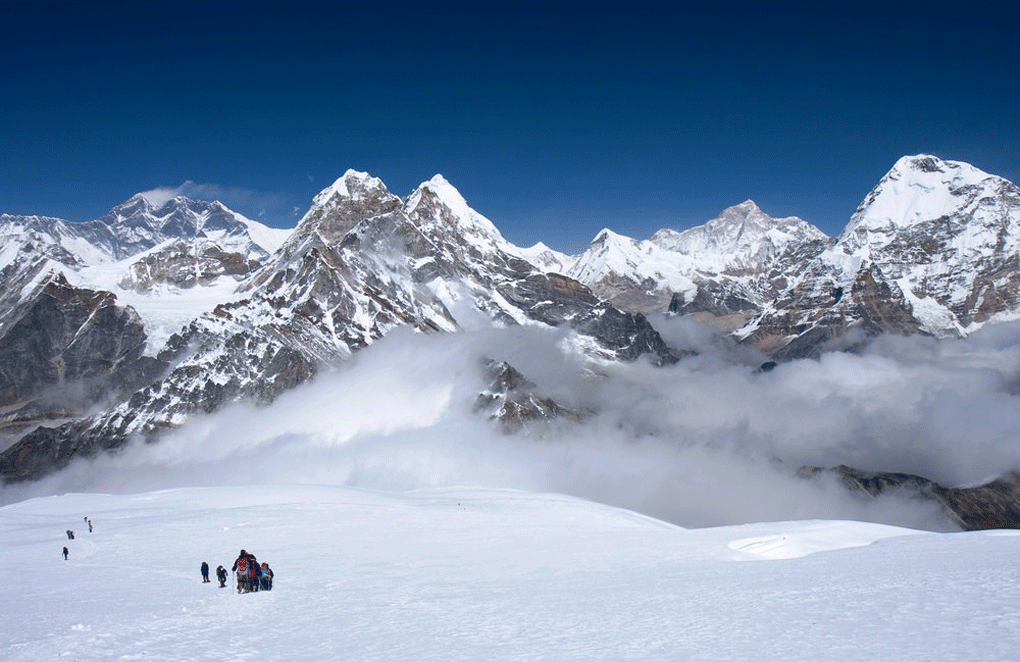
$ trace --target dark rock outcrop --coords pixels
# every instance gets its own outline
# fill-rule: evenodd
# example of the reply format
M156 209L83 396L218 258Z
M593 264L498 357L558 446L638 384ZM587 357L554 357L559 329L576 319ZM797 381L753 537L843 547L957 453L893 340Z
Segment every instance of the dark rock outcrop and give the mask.
M563 419L578 422L591 413L562 406L551 398L539 396L535 393L536 385L528 380L512 366L506 362L488 361L485 365L486 374L490 380L488 388L477 396L473 409L477 413L485 413L489 419L498 422L503 432L509 434L518 432L537 423Z
M151 251L130 266L129 275L122 279L121 287L146 292L160 285L168 285L179 288L188 288L207 284L222 276L244 277L261 265L258 260L247 258L239 252L226 251L211 242L200 245L187 241L175 241L156 251Z
M866 472L844 465L831 468L803 467L798 474L804 477L813 477L825 474L835 475L851 492L865 498L873 498L896 492L920 499L932 501L939 505L944 513L963 530L1004 529L1020 529L1020 473L1012 472L1006 473L991 481L977 486L948 488L926 478L906 473L884 472Z

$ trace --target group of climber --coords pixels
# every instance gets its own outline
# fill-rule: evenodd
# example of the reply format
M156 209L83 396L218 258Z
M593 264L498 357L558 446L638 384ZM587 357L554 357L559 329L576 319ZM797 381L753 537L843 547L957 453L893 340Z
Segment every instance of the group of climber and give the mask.
M88 527L90 534L93 530L93 526L91 521L86 515L84 518L84 522ZM75 532L69 529L65 531L68 540L75 540ZM67 546L64 546L62 550L62 554L65 560L68 560L69 554L69 550Z
M266 562L259 563L254 555L242 549L230 570L236 572L238 593L243 593L272 590L274 573ZM216 568L216 574L220 588L225 588L229 575L225 567L221 565ZM210 583L209 572L210 567L207 562L203 561L200 568L203 583ZM90 533L94 530L92 522L86 515L84 521ZM62 555L66 561L69 556L69 548L65 545L62 550ZM75 540L74 530L66 530L68 540Z
M254 555L242 548L230 571L236 572L238 593L247 593L261 590L265 591L272 590L274 572L266 562L259 563ZM219 566L216 572L221 588L226 586L227 572L223 566ZM209 581L208 576L209 565L204 561L201 568L204 582Z

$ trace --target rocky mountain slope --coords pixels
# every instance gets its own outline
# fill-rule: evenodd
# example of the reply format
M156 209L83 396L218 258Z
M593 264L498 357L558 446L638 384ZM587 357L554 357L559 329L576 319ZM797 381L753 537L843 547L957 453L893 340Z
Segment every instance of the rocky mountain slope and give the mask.
M282 234L236 214L221 204L174 198L157 207L138 194L99 219L78 224L50 217L0 216L0 358L0 439L15 437L30 426L79 418L99 405L121 402L157 375L161 364L149 345L150 334L162 334L158 318L167 316L167 309L179 309L169 317L185 318L191 308L183 303L223 279L233 287L279 245ZM124 306L126 297L137 305Z

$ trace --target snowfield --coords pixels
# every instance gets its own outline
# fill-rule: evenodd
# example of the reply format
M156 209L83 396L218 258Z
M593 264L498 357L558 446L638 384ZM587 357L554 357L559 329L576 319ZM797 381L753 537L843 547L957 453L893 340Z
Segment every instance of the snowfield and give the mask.
M177 489L134 495L73 494L32 499L0 508L0 585L0 660L764 660L1014 660L1020 643L1019 532L933 533L848 521L805 521L688 530L628 511L565 496L489 489L455 488L385 493L345 487L279 486ZM200 562L229 567L243 546L276 571L274 591L238 595L232 576L226 589L200 582ZM96 526L92 534L83 523L87 515Z

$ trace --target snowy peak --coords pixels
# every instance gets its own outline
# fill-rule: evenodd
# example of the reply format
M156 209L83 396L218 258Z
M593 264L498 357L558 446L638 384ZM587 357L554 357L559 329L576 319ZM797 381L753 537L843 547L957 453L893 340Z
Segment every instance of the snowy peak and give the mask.
M189 217L194 217L213 212L223 213L226 209L221 203L198 201L180 195L167 199L154 201L144 194L140 192L112 209L101 218L111 224L128 224L143 219L149 221L151 225L158 226L167 223L169 219L183 219Z
M691 256L705 263L705 267L724 271L727 265L738 263L741 268L746 268L750 262L766 260L792 243L827 239L826 235L812 225L797 217L773 218L764 213L756 203L750 199L726 209L717 217L700 226L681 232L660 229L650 240L663 248Z
M404 204L404 210L410 220L426 235L436 239L441 237L455 244L457 236L482 254L490 254L497 250L517 255L517 250L506 241L493 223L470 207L460 192L439 173L423 183L410 194Z
M596 248L604 250L608 250L614 247L625 246L634 246L639 243L637 240L617 233L607 228L603 228L595 237L590 244L589 250Z
M818 252L829 242L829 238L815 227L797 217L773 218L764 213L754 201L747 200L723 211L719 216L703 225L681 232L669 229L658 230L648 241L638 241L606 229L601 230L584 253L573 261L567 273L593 289L597 294L623 309L645 313L669 311L675 313L708 312L719 315L755 310L773 297L777 288L784 285L787 273L803 252Z
M600 280L613 275L629 275L629 272L648 266L648 256L658 248L649 242L643 242L618 234L604 227L596 236L587 249L577 260L573 266L569 275L590 286Z
M181 196L163 201L156 207L145 194L136 194L94 221L72 222L54 218L12 216L4 215L0 220L0 235L9 237L16 242L32 240L25 245L52 252L42 247L56 247L62 254L55 259L69 265L84 265L97 266L131 258L171 241L214 243L222 250L257 259L264 257L279 247L288 231L269 228L232 211L221 203L197 201Z
M302 241L301 237L315 232L327 242L340 241L349 230L362 220L397 210L402 204L400 199L389 191L381 180L364 172L348 169L339 179L316 195L309 210L299 223L295 241Z
M622 309L644 313L665 311L674 292L687 292L692 295L696 287L690 277L694 269L689 257L664 249L650 241L638 241L603 228L596 236L587 250L574 261L567 274L588 286L597 294Z
M856 328L866 335L887 332L907 334L920 332L939 337L964 336L987 322L1020 318L1020 275L1016 257L1020 252L1020 189L1007 180L986 173L966 163L943 160L929 155L903 156L864 199L836 243L804 266L768 310L741 332L752 343L776 355L804 356L817 351L819 341L842 336L848 328Z
M529 248L518 248L517 254L544 272L566 274L577 260L577 256L571 256L561 252L553 250L542 242L539 242Z
M468 205L466 201L457 189L450 184L441 174L436 174L429 180L421 184L408 198L405 204L405 210L410 216L422 202L423 197L430 198L446 207L458 217L467 218L476 213Z
M152 214L155 208L152 202L144 193L137 193L127 200L112 208L107 215L116 218L126 218L135 216L141 214Z
M199 240L218 244L221 249L239 253L249 258L261 259L277 249L289 231L270 228L231 210L219 201L210 202L193 200L184 196L176 196L162 201L156 206L145 194L136 194L96 221L76 225L83 230L89 228L103 236L97 241L106 247L115 259L122 259L150 249L171 240Z
M390 194L381 180L364 172L349 169L330 186L322 190L313 200L312 208L328 204L330 200L337 197L356 201L374 198Z
M713 222L727 221L732 224L742 225L750 221L756 220L761 223L771 220L752 199L748 199L743 202L725 209Z
M967 163L944 160L930 155L902 156L859 206L838 241L850 250L855 250L867 244L885 245L899 229L959 214L980 199L996 195L1005 185L1013 186L1001 177L990 175Z

